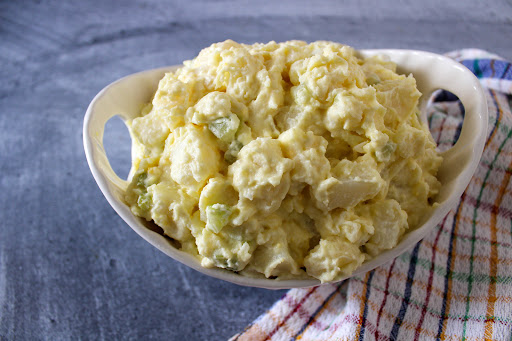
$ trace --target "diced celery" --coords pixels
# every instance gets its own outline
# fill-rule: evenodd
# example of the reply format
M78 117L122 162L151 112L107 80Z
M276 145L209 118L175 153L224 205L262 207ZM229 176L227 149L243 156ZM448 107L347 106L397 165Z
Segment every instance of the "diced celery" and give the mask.
M228 270L234 271L238 271L240 266L240 263L238 262L238 258L236 254L234 255L230 258L226 258L224 255L220 254L215 254L214 256L215 262L218 267L224 268Z
M239 264L237 255L234 255L234 256L226 261L226 269L233 271L238 271L240 266Z
M145 192L138 197L137 204L142 211L147 211L151 208L152 202L152 198L150 194L146 192Z
M147 173L145 172L143 172L139 174L136 181L136 186L139 187L145 187L145 181L147 178Z
M388 161L393 153L394 153L397 147L397 145L396 144L392 142L388 142L382 149L376 152L376 156L378 160L378 161L383 162Z
M243 145L240 141L236 140L235 140L233 141L232 141L224 155L224 158L228 164L230 164L234 163L237 159L238 154L241 149Z
M219 233L222 229L222 228L228 224L230 216L232 212L232 208L226 205L217 203L206 207L206 215L207 219L206 228L215 233Z
M215 254L214 257L217 261L221 262L225 262L226 260L226 258L221 254Z
M235 136L236 132L238 129L240 121L236 115L231 115L228 117L222 117L214 120L208 124L209 130L218 138L223 141L228 142L232 141Z

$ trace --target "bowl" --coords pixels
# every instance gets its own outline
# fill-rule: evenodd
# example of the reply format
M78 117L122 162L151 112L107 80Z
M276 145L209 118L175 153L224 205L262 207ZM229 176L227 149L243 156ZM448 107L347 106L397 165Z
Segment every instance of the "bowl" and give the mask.
M382 49L378 50L359 50L360 56L365 58L375 55L384 55L397 64L397 73L402 74L412 73L416 80L418 89L423 95L420 100L421 120L426 121L426 105L431 94L440 88L452 92L460 99L465 109L465 116L459 139L453 147L441 154L444 159L438 173L438 178L442 185L436 200L439 204L423 221L419 226L407 232L395 247L362 264L351 276L362 274L390 261L412 247L434 229L456 204L471 180L482 154L486 137L488 115L485 95L477 78L464 66L444 56L428 52L409 50ZM221 268L203 268L197 259L189 254L175 248L169 239L150 229L142 218L134 216L124 201L124 194L129 182L118 177L110 165L103 144L104 127L107 121L118 114L125 122L139 116L141 107L150 101L157 88L159 80L168 72L175 70L180 66L170 66L140 72L127 76L112 83L99 92L91 102L85 114L83 129L83 139L85 152L90 169L99 187L112 207L127 224L144 239L170 257L206 275L241 285L273 289L282 289L308 287L320 285L320 281L313 279L298 279L282 280L247 277Z

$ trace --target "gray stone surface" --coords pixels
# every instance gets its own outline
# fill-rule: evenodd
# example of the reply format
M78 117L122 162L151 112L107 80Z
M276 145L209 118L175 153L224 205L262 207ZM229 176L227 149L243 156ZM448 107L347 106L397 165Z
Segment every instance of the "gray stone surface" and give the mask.
M360 48L409 48L442 52L465 47L479 47L512 59L512 6L510 1L401 1L387 2L374 0L348 1L166 1L0 1L0 339L13 340L38 339L56 340L87 339L223 340L240 330L268 308L284 292L241 287L207 277L173 261L138 237L111 209L96 185L87 166L82 145L82 120L88 104L99 90L119 77L145 69L178 63L193 56L210 43L230 38L242 42L295 39L339 41ZM125 175L129 166L129 140L120 122L111 122L106 142L115 169Z

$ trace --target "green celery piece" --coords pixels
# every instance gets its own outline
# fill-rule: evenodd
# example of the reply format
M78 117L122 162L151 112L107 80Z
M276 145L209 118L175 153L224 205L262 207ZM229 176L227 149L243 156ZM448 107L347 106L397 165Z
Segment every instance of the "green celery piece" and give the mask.
M207 219L206 228L213 232L217 234L221 231L223 227L227 225L229 221L229 218L232 212L232 208L226 205L217 203L206 207L206 213Z
M137 204L142 211L147 211L151 208L152 204L152 198L150 194L146 192L145 192L138 197Z
M232 141L224 155L224 158L228 164L232 164L233 163L237 160L237 156L243 145L240 141L236 140Z
M147 178L147 172L143 172L139 174L136 181L136 186L139 187L145 187L145 181Z
M215 254L214 257L217 261L221 262L225 262L226 260L226 259L223 255L217 254Z
M239 269L239 264L237 255L234 255L234 256L226 261L226 269L233 271L238 271Z
M236 254L232 256L233 257L227 259L224 255L219 254L215 254L214 256L215 262L218 267L224 268L228 270L234 271L238 271L240 266L240 263L238 262L238 258Z
M388 161L393 153L394 153L397 147L397 145L396 144L392 142L388 142L382 149L376 152L376 156L378 160L378 161L383 162Z
M228 117L222 117L214 120L208 124L209 130L218 138L223 141L228 142L232 141L235 136L236 132L238 129L240 121L236 115L231 115Z

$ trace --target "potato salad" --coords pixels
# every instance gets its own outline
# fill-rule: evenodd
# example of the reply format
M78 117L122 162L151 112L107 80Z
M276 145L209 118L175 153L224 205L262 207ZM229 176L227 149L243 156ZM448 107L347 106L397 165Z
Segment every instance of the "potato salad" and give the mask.
M183 67L164 76L151 102L144 107L140 116L129 122L132 139L132 179L126 194L126 201L134 214L160 226L166 236L176 241L182 251L192 254L205 267L219 267L247 276L281 279L314 278L326 283L349 275L365 261L395 246L406 231L415 228L434 205L433 199L441 186L435 175L442 161L428 129L419 119L418 101L421 95L412 75L397 75L395 64L380 56L362 59L352 47L336 43L321 41L308 44L301 41L246 45L229 40L203 49L195 59L184 62Z

